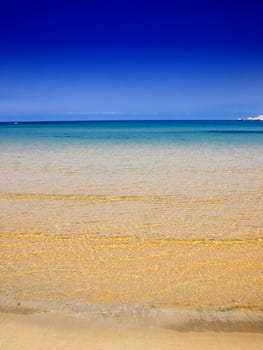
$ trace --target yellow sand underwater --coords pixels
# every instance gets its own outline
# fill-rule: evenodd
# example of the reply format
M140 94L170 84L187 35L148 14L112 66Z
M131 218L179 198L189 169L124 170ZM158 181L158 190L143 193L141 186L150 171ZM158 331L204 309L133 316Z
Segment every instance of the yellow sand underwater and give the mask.
M117 349L125 347L129 349L218 349L263 349L263 311L263 248L263 162L260 149L206 150L182 149L174 147L143 147L109 149L97 146L93 149L77 148L68 150L66 159L64 149L53 152L47 149L32 150L30 154L18 149L1 154L0 205L0 299L1 307L0 348L7 349ZM138 156L143 153L143 160Z

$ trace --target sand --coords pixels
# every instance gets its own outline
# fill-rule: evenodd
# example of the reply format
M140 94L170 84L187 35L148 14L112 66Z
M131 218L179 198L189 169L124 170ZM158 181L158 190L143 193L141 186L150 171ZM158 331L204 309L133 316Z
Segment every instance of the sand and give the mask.
M24 314L2 312L0 315L0 348L7 350L27 350L36 349L40 350L63 349L63 350L86 349L102 350L135 349L184 349L182 350L193 349L232 349L263 349L263 334L255 332L221 331L211 331L203 329L203 331L179 331L168 327L163 324L157 325L148 324L129 319L112 317L105 317L102 315L63 313L65 312L55 312Z

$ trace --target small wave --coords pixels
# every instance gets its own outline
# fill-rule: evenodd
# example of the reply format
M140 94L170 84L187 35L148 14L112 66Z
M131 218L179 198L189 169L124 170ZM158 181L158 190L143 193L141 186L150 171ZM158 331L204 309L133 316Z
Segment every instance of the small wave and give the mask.
M0 199L28 199L51 200L75 200L98 201L161 201L165 200L169 198L169 196L165 196L137 195L128 195L116 196L98 195L76 194L54 194L32 193L0 193Z

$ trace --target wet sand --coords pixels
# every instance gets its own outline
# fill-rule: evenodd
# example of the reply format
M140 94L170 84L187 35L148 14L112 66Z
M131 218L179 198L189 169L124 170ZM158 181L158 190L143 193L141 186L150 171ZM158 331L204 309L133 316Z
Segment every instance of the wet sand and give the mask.
M231 328L231 322L227 332L218 327L216 332L205 328L200 331L172 328L168 325L164 323L154 324L148 324L144 321L133 320L122 317L119 318L100 315L88 315L57 312L50 312L46 313L23 314L7 313L0 313L0 345L1 349L9 350L32 349L61 349L65 350L84 349L90 349L94 350L105 349L177 349L226 349L237 350L246 349L259 350L263 348L263 333L254 332L241 332ZM200 319L198 323L200 326Z

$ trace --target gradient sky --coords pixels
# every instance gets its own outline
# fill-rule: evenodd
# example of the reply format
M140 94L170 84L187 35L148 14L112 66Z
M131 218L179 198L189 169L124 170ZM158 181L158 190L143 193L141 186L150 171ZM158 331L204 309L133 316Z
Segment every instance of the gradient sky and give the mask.
M229 119L263 114L263 5L258 1L143 1L47 1L22 1L2 0L0 15L0 121L22 120L109 119L163 119Z

